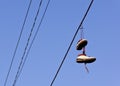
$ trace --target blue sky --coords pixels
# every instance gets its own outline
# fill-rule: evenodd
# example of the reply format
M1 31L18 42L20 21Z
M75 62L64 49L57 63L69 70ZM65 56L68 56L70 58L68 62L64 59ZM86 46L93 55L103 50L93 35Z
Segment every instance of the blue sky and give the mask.
M85 69L83 64L76 63L77 55L82 52L76 50L76 44L80 37L80 32L78 33L63 65L53 85L54 86L119 86L120 84L119 79L120 81L120 72L119 65L120 65L119 58L120 54L119 52L120 46L119 48L120 41L119 36L120 28L119 30L120 24L120 11L119 13L120 4L119 6L120 0L95 0L89 13L83 25L84 29L85 37L88 41L88 44L86 48L86 54L89 56L93 56L97 58L96 62L87 65L91 73L86 73ZM30 52L27 60L21 75L16 85L17 86L49 86L64 55L79 24L91 0L51 0L50 4L45 17L40 28L40 30ZM14 0L11 1L7 0L0 0L0 21L1 19L0 28L0 40L1 38L0 49L0 86L3 86L4 82L13 54L23 21L28 6L29 0L22 0L18 1ZM10 75L8 79L7 86L12 86L13 81L25 46L34 18L37 8L39 0L33 0L32 4L21 40L16 55ZM47 2L47 0L43 0L42 7L36 23L35 29L36 29Z

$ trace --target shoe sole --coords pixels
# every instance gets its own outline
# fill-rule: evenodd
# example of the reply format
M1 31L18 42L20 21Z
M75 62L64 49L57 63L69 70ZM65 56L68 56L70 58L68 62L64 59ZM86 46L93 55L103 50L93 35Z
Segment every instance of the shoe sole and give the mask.
M95 61L97 59L95 58L77 58L76 61L78 63L91 63Z

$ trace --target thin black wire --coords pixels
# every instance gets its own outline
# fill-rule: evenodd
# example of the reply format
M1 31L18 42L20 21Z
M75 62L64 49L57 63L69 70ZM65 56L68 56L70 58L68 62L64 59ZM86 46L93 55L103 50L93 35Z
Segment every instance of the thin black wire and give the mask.
M70 44L68 48L62 61L53 79L50 85L51 86L52 86L61 68L65 60L70 49L72 45L77 34L80 29L80 28L82 25L89 11L92 4L94 0L92 0L83 18L79 26L76 31Z
M8 79L8 78L10 74L13 63L13 62L15 58L15 57L18 47L20 41L24 28L27 18L29 11L32 1L33 0L30 0L28 8L26 13L22 27L20 33L17 43L15 48L11 62L8 70L7 75L5 79L4 86L6 86Z
M30 33L25 47L23 54L21 58L21 59L17 72L12 86L15 86L18 79L19 73L21 69L22 65L24 61L24 59L28 46L33 32L36 22L40 9L42 2L42 0L41 0L39 4L39 6L35 17L34 20Z
M18 76L19 77L22 71L26 61L29 53L33 44L36 37L39 31L41 25L45 16L47 10L50 2L50 0L48 0L45 10L43 14L40 22L39 23L38 27L32 40L28 50L27 52L23 63Z

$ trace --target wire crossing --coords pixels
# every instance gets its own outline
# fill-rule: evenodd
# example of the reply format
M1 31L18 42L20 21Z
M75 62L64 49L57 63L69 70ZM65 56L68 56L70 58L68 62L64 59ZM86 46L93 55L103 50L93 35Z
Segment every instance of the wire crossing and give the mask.
M92 5L94 1L95 0L92 0L89 5L87 11L86 10L84 17L83 15L83 19L82 19L80 24L75 33L69 46L66 52L60 65L51 83L50 86L52 86L57 77L58 74L66 58L71 47L78 32L80 30L83 23Z
M27 18L29 11L29 10L31 6L32 0L30 0L28 8L26 13L22 27L20 33L17 43L15 48L11 62L8 70L7 75L5 79L4 86L6 86L8 79L8 78L10 74L13 63L13 62L15 58L15 57L18 47L20 41L24 28Z
M41 8L42 0L41 0L39 4L39 6L35 17L34 20L30 33L25 47L23 54L21 58L21 60L16 74L15 77L14 81L12 86L15 86L21 72L21 68L24 61L24 59L28 46L33 32L36 22L40 9Z
M46 7L42 16L41 21L40 21L34 36L29 47L25 57L24 61L20 70L20 72L18 76L19 77L22 71L26 61L29 53L33 44L36 37L39 31L44 18L47 11L48 7L50 3L50 0L48 0Z

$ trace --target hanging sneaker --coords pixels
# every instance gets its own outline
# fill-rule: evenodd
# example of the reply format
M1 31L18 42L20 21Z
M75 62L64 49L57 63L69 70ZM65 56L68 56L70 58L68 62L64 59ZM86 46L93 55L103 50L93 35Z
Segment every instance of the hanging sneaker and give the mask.
M77 63L86 63L84 64L89 63L91 63L95 61L96 59L97 58L87 56L84 54L79 54L76 60Z
M80 50L86 46L88 42L87 41L86 39L82 39L78 41L77 45L76 50Z

